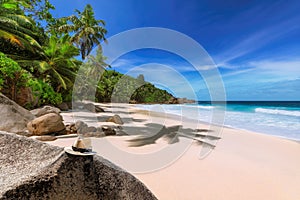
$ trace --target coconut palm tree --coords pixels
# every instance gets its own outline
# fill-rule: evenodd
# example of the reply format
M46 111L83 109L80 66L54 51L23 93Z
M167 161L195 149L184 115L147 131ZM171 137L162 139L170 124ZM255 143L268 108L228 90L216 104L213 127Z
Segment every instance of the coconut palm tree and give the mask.
M15 60L32 58L39 58L43 56L43 51L41 45L46 41L46 37L44 33L37 27L34 21L30 18L26 16L22 12L19 7L19 1L7 0L0 0L0 50L7 55Z
M54 35L52 35L49 40L49 42L43 49L45 53L46 59L33 61L33 65L38 69L36 76L42 77L47 83L47 80L58 93L61 89L61 88L66 89L71 87L75 79L76 73L81 63L74 57L79 55L79 49L74 46L70 40L70 35L65 35L60 38Z
M60 92L61 88L66 90L71 87L75 79L77 71L82 62L76 59L75 56L78 56L80 54L78 48L74 46L70 40L70 36L66 34L60 37L53 35L49 38L47 43L42 47L43 53L43 57L40 59L28 59L18 60L18 62L22 67L26 69L30 69L31 74L35 77L41 79L45 82L50 83L53 88L56 92Z
M102 20L96 20L94 14L93 7L89 4L87 4L83 12L78 11L80 10L75 10L78 16L73 15L69 17L66 17L67 21L71 22L72 23L67 23L59 27L58 30L59 32L68 33L74 33L71 38L71 41L75 43L80 49L81 55L83 60L89 55L95 45L100 45L101 40L107 41L106 40L105 35L108 31L102 26L105 26L105 22Z

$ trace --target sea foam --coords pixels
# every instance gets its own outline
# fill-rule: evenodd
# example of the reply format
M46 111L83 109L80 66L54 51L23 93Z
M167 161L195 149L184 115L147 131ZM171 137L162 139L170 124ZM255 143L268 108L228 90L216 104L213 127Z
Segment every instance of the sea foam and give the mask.
M300 111L283 110L279 109L271 109L261 108L257 108L256 107L255 112L262 113L264 113L278 115L284 115L291 116L300 117Z

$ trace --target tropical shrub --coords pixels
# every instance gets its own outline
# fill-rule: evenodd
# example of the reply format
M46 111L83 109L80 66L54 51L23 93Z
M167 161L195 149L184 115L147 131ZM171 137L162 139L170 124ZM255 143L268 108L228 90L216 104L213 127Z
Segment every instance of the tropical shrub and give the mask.
M37 106L39 107L43 105L57 105L62 102L62 95L59 93L55 92L51 85L47 83L40 79L33 78L28 80L28 86L32 89L33 95L35 99L35 106Z
M11 99L15 101L17 97L17 95L19 88L26 85L28 78L29 74L19 66L19 64L13 60L9 58L4 54L0 51L0 90L4 90L9 91L6 95L8 95Z

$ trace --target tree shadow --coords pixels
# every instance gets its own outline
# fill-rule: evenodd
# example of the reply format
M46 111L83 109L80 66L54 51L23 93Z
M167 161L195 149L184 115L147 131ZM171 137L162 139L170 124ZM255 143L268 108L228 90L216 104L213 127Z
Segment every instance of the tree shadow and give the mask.
M188 128L184 128L180 125L173 126L167 127L163 125L159 124L152 123L148 123L145 127L123 127L122 131L130 135L137 135L137 137L132 139L126 140L130 143L129 146L134 147L144 146L146 145L155 144L157 140L161 138L166 140L169 144L173 144L179 142L182 137L190 139L194 141L198 144L205 144L211 146L213 149L215 146L214 144L216 140L221 139L220 137L207 134L213 131L206 129L195 129L195 130ZM133 132L128 133L131 129Z
M133 138L126 141L129 142L129 146L134 147L144 146L146 145L155 144L157 140L161 138L165 140L169 144L174 144L180 142L180 138L186 138L190 139L194 141L199 145L204 144L212 148L214 148L217 140L221 139L219 136L213 135L214 131L209 129L199 129L183 128L182 125L171 126L167 127L162 124L156 123L142 123L148 120L128 117L122 117L122 121L125 123L121 127L119 124L109 125L116 130L116 136L136 136ZM101 116L97 115L97 116L76 115L76 117L82 119L82 121L89 123L106 122L107 119L113 115L111 115L102 113ZM138 124L131 125L132 122L136 122Z

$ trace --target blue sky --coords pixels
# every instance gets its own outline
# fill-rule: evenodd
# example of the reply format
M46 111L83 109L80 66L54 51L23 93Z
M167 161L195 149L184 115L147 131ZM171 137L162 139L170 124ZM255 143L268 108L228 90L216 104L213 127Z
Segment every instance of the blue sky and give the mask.
M227 100L300 100L300 0L265 0L261 1L255 0L180 0L104 0L51 0L55 7L54 16L59 17L71 15L75 9L83 10L86 3L90 3L93 7L97 18L105 20L107 24L108 38L123 31L135 28L146 27L162 27L178 31L194 39L204 48L214 61L222 77L226 91ZM123 73L127 73L132 67L153 63L171 66L186 78L200 100L206 100L210 98L205 86L205 82L191 70L190 64L177 55L159 50L144 49L126 54L114 62L113 68ZM194 97L187 92L173 81L172 87L177 87L177 96ZM146 74L146 80L152 81ZM168 84L164 86L168 88Z

